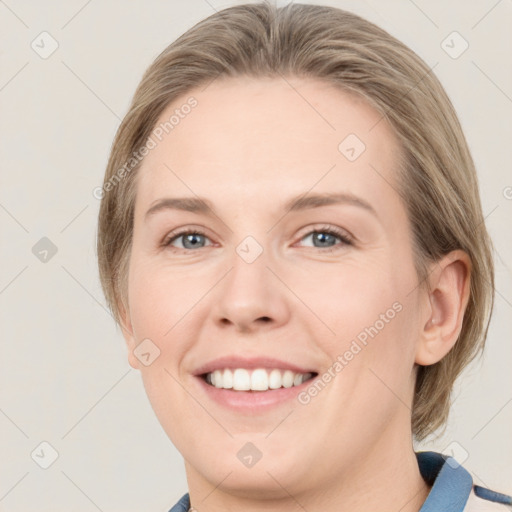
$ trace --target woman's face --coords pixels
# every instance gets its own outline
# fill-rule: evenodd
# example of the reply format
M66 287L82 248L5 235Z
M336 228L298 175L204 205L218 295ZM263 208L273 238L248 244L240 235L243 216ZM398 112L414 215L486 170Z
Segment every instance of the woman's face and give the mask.
M231 492L299 492L349 472L364 471L364 464L401 439L410 439L410 410L414 381L414 362L419 329L425 321L424 297L418 287L407 215L396 189L399 146L387 122L363 101L319 81L300 79L236 79L216 80L206 88L194 90L168 107L157 124L164 123L178 110L181 114L166 136L152 137L157 144L146 157L139 171L129 278L127 338L130 364L140 370L149 399L165 431L185 458L188 477ZM215 371L214 382L222 388L207 384L205 374ZM191 95L198 105L180 110Z

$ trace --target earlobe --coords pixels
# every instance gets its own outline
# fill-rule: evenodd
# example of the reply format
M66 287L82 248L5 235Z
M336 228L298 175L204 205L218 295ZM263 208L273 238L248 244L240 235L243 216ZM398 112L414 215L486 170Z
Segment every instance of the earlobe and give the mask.
M119 314L121 322L121 328L123 336L125 340L128 353L128 361L131 367L135 369L139 369L139 361L135 356L133 352L136 346L136 342L131 322L131 318L128 311L123 304L119 304Z
M430 290L428 294L429 307L423 325L417 349L415 363L425 366L437 363L448 353L455 344L461 331L464 314L469 299L470 287L471 261L464 251L456 250L443 257L437 264L429 279Z

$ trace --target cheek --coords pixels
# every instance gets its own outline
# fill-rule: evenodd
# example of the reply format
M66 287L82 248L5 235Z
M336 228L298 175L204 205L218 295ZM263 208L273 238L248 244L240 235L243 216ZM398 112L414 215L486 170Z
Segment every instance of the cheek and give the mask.
M195 322L191 321L193 316L193 305L199 298L194 296L200 291L191 280L172 271L166 271L154 263L135 258L132 262L129 285L129 301L132 327L136 345L146 343L151 354L150 364L146 364L143 357L138 365L146 392L153 408L160 421L173 421L177 410L181 410L188 405L182 399L182 389L179 382L182 378L180 365L190 346L192 341L198 334L194 330ZM170 403L181 403L179 407L169 407Z
M412 292L417 283L416 271L411 260L397 256L386 258L380 256L363 261L347 260L336 268L311 273L312 278L296 280L297 286L294 290L304 303L310 306L317 318L308 312L308 317L312 319L304 324L310 335L319 344L332 363L341 359L343 379L338 379L346 384L359 380L362 375L368 374L371 369L390 385L408 386L413 365L418 324L417 319L417 294ZM367 389L373 388L366 383Z
M170 339L176 326L191 310L205 292L204 277L198 273L190 270L184 271L173 268L167 268L160 263L139 257L134 259L130 268L129 287L129 302L133 329L138 338Z
M181 383L183 379L180 365L194 340L199 334L193 330L199 324L193 321L193 306L204 292L192 276L179 273L173 270L163 269L153 262L146 261L142 258L135 258L132 262L129 285L129 299L131 319L136 344L150 340L152 357L150 365L138 364L144 387L150 403L158 419L175 445L179 448L189 434L185 423L181 420L191 406L190 399L184 391ZM157 354L153 360L153 353Z
M341 264L319 266L307 274L307 278L303 275L293 277L294 291L301 300L316 316L319 330L316 337L321 333L330 346L338 348L355 337L380 319L380 315L389 310L397 300L399 294L395 287L392 269L376 259L372 261L366 260L363 265L360 261L351 261L347 259ZM394 309L389 314L394 316ZM308 317L314 319L309 312Z

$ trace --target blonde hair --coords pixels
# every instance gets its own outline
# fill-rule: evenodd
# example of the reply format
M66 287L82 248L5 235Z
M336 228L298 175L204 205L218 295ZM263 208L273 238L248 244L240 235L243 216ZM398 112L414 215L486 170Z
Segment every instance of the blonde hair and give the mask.
M490 241L483 218L474 164L455 111L441 84L424 62L408 47L374 24L356 15L333 7L293 4L280 8L265 2L227 8L198 23L165 49L148 68L137 89L130 107L117 132L106 170L99 216L97 247L101 283L109 306L117 323L122 325L121 311L127 311L127 280L132 238L137 171L141 162L127 168L126 164L145 144L164 109L174 100L195 88L219 77L249 76L254 78L289 76L320 79L365 98L392 126L403 148L403 156L398 163L400 194L407 208L414 240L415 261L420 282L425 283L427 265L455 249L461 249L469 255L472 266L470 296L459 337L453 349L438 363L418 369L412 413L412 431L417 439L422 439L447 421L452 385L466 365L483 349L493 305L494 273Z

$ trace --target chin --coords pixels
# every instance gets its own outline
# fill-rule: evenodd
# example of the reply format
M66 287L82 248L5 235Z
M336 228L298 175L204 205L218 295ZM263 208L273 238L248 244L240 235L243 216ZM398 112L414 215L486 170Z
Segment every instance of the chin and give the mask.
M210 439L204 449L200 448L189 453L178 448L185 457L187 470L202 475L212 486L230 494L246 498L261 499L263 494L269 498L289 497L283 488L290 492L300 492L304 490L304 486L310 477L310 467L301 454L305 447L300 449L281 446L281 450L274 449L267 440L267 444L263 440L251 442L246 439L240 439L236 437L223 445L217 444L217 449L212 449L215 442ZM203 456L206 449L208 451L207 456ZM261 447L261 452L257 447ZM282 451L287 453L278 453Z
M249 499L256 499L260 500L264 497L270 499L289 498L288 492L295 493L304 489L304 479L299 475L292 472L294 467L300 467L300 462L286 463L277 468L263 466L259 467L262 463L262 459L256 466L251 469L229 465L215 471L208 470L202 475L221 490L233 496ZM220 486L218 481L225 477Z

